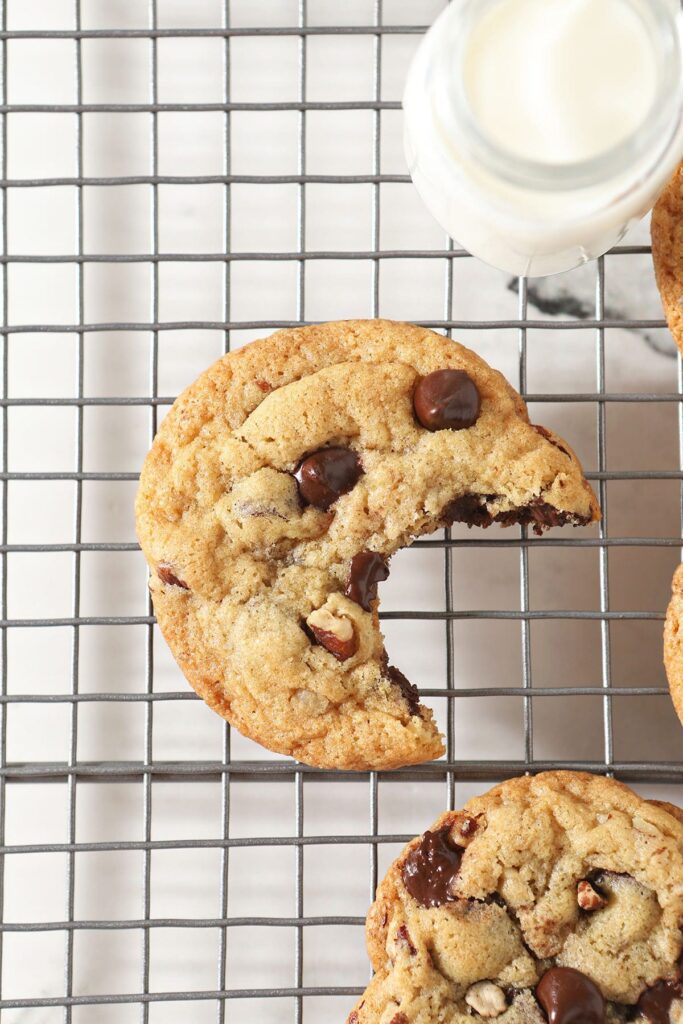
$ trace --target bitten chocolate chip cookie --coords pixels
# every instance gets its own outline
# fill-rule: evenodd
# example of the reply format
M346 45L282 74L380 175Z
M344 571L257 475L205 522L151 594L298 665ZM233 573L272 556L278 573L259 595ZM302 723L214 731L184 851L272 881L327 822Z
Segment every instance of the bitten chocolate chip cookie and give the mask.
M445 813L424 835L412 841L389 869L367 918L367 941L375 975L346 1024L464 1024L472 1020L497 1020L502 1024L611 1024L635 1020L644 1024L679 1024L683 1017L683 986L680 962L683 938L683 813L670 805L647 802L618 782L579 773L559 772L512 780L469 802L462 811Z
M683 352L683 162L677 169L657 201L653 210L651 224L652 252L656 278L669 328L679 349Z
M179 398L164 421L143 467L137 501L137 533L152 571L151 589L159 625L187 678L204 700L245 734L272 749L316 766L352 769L389 768L439 757L443 746L430 711L420 705L416 688L388 662L378 622L378 584L389 576L388 557L414 538L456 521L477 525L528 523L537 531L564 524L582 525L600 518L596 500L570 447L543 428L530 425L524 403L501 376L470 351L425 329L384 321L350 321L279 332L217 361Z
M664 662L672 699L679 718L683 724L683 564L677 568L672 581L672 595L667 611L664 632Z

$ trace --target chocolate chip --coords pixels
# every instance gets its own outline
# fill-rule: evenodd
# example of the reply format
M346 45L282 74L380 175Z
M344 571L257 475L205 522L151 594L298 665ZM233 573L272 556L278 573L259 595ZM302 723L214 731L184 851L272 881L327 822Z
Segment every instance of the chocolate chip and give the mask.
M431 373L420 379L416 386L413 399L415 413L420 424L428 430L435 431L446 429L460 430L472 427L480 415L481 401L479 392L474 382L468 374L461 370L443 369Z
M406 678L401 671L392 666L386 665L385 672L386 676L391 683L399 687L401 694L408 704L411 715L421 715L420 699L417 687Z
M417 902L426 907L435 907L456 900L450 889L457 875L460 865L463 851L452 846L449 841L450 826L446 826L436 832L426 831L419 843L410 853L403 864L402 875L405 887Z
M536 988L536 996L544 1010L550 1024L604 1024L606 1008L604 997L593 981L580 971L565 967L553 967L544 974Z
M661 981L643 992L638 1001L637 1007L643 1016L652 1024L670 1024L671 1018L670 1011L673 1001L683 999L683 982L679 981Z
M371 604L377 597L377 589L378 583L386 580L389 575L389 570L385 559L376 552L365 550L355 555L351 561L350 571L344 594L367 611L371 611Z
M159 563L157 566L157 573L158 577L164 584L181 588L189 591L189 585L177 576L173 570L173 567L168 563Z
M364 471L355 452L345 448L337 447L324 449L310 455L303 460L294 474L299 486L300 495L305 502L323 511L327 510L339 497L352 489Z

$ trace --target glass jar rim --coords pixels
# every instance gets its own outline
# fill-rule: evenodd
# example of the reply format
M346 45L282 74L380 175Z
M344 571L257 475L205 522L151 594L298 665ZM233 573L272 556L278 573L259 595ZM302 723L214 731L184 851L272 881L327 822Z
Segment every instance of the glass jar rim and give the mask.
M479 127L465 87L464 76L452 73L453 63L462 68L469 33L478 19L503 0L461 0L450 4L431 31L443 33L437 51L434 72L438 87L435 91L435 112L446 130L445 137L464 142L471 158L509 185L530 189L571 191L593 186L616 176L626 167L633 166L654 149L660 153L669 144L683 113L682 15L675 14L669 0L623 0L636 14L647 28L658 54L656 92L650 109L640 125L616 144L589 158L570 162L552 162L526 158L499 145Z

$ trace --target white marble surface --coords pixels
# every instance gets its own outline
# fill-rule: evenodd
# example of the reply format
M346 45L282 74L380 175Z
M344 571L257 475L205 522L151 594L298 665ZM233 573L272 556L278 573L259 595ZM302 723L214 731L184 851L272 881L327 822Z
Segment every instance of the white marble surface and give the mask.
M476 326L517 317L516 283L470 258L454 260L452 307L445 310L445 260L385 259L380 264L379 314L400 319L473 321L455 334L519 384L518 330ZM531 623L532 685L596 687L596 697L545 698L534 701L534 756L551 761L604 759L600 624L595 622L552 620ZM576 330L529 329L527 387L534 395L596 391L596 332L580 325L594 314L596 265L551 280L529 283L530 320L577 319ZM608 469L679 471L678 406L670 402L606 404ZM220 849L155 850L151 859L151 917L198 921L220 915ZM140 919L144 914L143 855L138 851L77 853L75 858L75 913L77 920ZM304 850L304 915L363 916L370 900L368 845L312 846ZM150 253L153 190L147 185L84 188L84 248L87 253ZM230 853L228 908L230 917L296 915L294 849L272 846ZM518 621L454 621L454 685L460 689L520 686L523 678ZM63 254L77 251L74 188L11 189L8 196L8 245L12 254ZM232 189L231 246L234 251L291 251L297 248L297 186L239 184ZM159 248L164 253L224 251L222 184L159 186ZM131 694L145 691L145 626L81 628L79 691ZM372 249L372 185L306 186L306 247L312 251ZM605 331L605 384L611 392L675 392L678 367L666 329ZM73 991L78 995L140 992L142 981L141 930L75 932ZM7 377L12 397L75 395L78 339L74 333L11 334ZM220 932L205 926L151 929L150 991L215 990ZM599 550L547 547L529 552L531 609L600 609ZM490 696L457 700L453 751L458 760L524 758L522 699ZM610 537L678 538L681 531L681 484L674 480L609 481L606 507ZM368 100L373 90L373 37L320 35L307 40L307 99ZM71 471L76 461L74 409L15 407L9 411L9 466L12 471ZM230 43L232 100L297 100L297 38L236 38ZM84 387L87 396L148 395L150 333L102 331L85 334ZM12 178L75 175L73 115L13 114L8 125L8 176ZM7 316L10 324L74 324L78 317L76 264L10 265ZM8 616L15 619L73 615L72 553L8 555ZM230 116L231 168L234 174L292 174L297 172L298 113L235 113ZM667 697L615 697L612 708L615 760L681 760L682 734ZM295 928L229 928L226 985L231 989L289 987L295 980ZM366 110L306 114L308 173L366 174L372 170L373 115ZM86 102L149 102L149 41L89 41L83 43L83 94ZM71 689L71 630L22 628L8 632L8 691L59 695ZM220 113L159 113L159 171L173 175L225 173L225 117ZM94 176L150 174L149 114L84 114L84 174ZM9 855L5 867L5 921L64 921L66 853ZM486 548L454 550L452 602L455 609L520 609L519 550ZM150 440L150 416L144 407L99 406L84 410L84 469L137 472ZM10 103L74 103L73 42L10 42L7 74ZM222 40L181 38L159 41L159 102L222 102ZM84 616L146 614L145 568L138 552L82 554L80 612ZM2 998L58 996L64 992L65 932L56 930L4 936ZM678 547L611 547L608 561L610 609L662 613ZM149 321L153 313L151 269L144 263L88 263L84 272L85 322ZM297 314L297 263L247 260L231 264L229 318L238 321L293 319ZM92 843L144 839L143 788L139 783L80 784L76 788L75 839ZM66 482L11 482L7 539L12 544L72 541L74 484ZM220 838L221 786L214 783L159 782L152 786L152 839ZM372 315L372 262L337 259L306 263L304 316L309 320ZM140 760L144 757L145 704L90 702L79 705L77 755L81 761ZM222 263L180 262L159 264L159 320L223 321L227 305ZM221 759L223 724L199 702L169 701L154 705L152 754L158 760ZM6 841L9 845L68 841L67 787L57 783L7 786ZM303 975L306 986L363 985L368 969L360 927L338 926L305 929ZM8 761L63 761L69 759L69 704L11 704L6 725ZM230 836L291 836L296 831L293 783L230 785ZM443 249L445 239L409 184L384 184L380 194L379 248L400 250ZM611 625L611 680L614 686L664 686L659 621L630 621ZM370 785L355 782L305 785L305 834L368 834ZM397 555L382 594L385 610L445 608L441 550L415 549ZM423 688L445 686L445 624L413 621L385 624L391 658ZM649 255L621 255L605 260L605 307L610 318L661 319ZM179 330L159 334L159 394L173 396L223 350L222 331ZM83 486L83 541L133 541L133 482L86 482ZM445 783L379 783L379 831L414 835L447 804ZM532 416L568 437L591 471L598 469L595 404L552 401L533 405ZM8 0L8 28L72 27L73 0ZM141 0L82 0L83 27L146 27L148 12ZM158 0L160 27L221 26L219 0ZM382 45L381 98L397 100L416 35L386 35ZM288 0L232 0L232 25L297 24L297 4ZM308 0L309 24L370 24L375 14L372 0ZM230 1024L277 1024L295 1019L292 998L231 1001ZM214 1021L216 1001L151 1003L151 1021ZM381 114L381 171L404 174L398 110ZM441 8L438 0L383 0L385 24L424 23ZM154 637L154 690L182 692L187 687L159 636ZM141 1018L139 1005L76 1007L73 1021L126 1023ZM313 996L304 1002L305 1024L344 1019L352 999ZM64 1019L59 1007L6 1011L2 1021L50 1024ZM273 756L234 733L233 758L267 760ZM683 785L641 785L644 794L681 801ZM456 784L457 804L487 784ZM387 843L379 847L380 873L397 850ZM235 330L234 347L259 336L257 330ZM626 242L648 243L647 225L639 225ZM430 700L445 725L445 699Z

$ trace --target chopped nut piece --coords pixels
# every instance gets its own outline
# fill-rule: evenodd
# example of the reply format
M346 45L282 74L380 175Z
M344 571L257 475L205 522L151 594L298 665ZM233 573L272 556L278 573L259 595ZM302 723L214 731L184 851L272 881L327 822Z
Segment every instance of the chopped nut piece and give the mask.
M411 955L416 955L416 949L405 925L401 925L397 932L397 944L406 947Z
M639 816L634 816L633 821L633 825L636 830L652 836L657 837L659 833L655 825L652 824Z
M378 1021L378 1024L408 1024L408 1019L405 1014L399 1011L399 1005L393 998L386 1006Z
M603 908L607 905L607 901L587 880L583 880L578 883L577 890L577 901L580 908L587 911L592 911Z
M234 485L228 496L228 500L233 516L239 521L254 518L261 518L290 522L300 519L301 511L296 484L291 475L267 467L263 467Z
M346 616L333 614L329 609L324 607L311 612L306 621L307 625L313 634L316 641L338 660L344 662L356 653L358 645L352 621Z
M172 566L168 563L159 563L157 566L157 574L159 578L164 584L177 587L186 590L190 589L188 584L181 579L175 572Z
M473 840L478 829L478 819L467 815L460 815L454 822L451 832L451 837L459 846L466 846Z
M476 1013L485 1018L495 1018L502 1014L507 1008L507 1003L505 995L502 989L492 982L488 981L481 981L470 987L465 996L465 1001Z
M310 690L302 689L295 691L292 697L292 702L299 706L306 714L316 717L325 713L329 707L329 700L323 695Z

